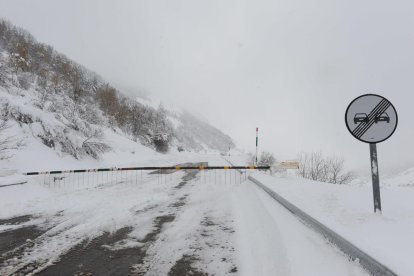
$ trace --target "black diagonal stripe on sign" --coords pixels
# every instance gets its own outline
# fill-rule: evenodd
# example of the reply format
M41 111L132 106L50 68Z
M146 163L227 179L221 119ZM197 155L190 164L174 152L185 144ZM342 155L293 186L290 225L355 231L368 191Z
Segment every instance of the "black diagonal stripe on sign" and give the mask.
M368 122L363 122L358 125L358 127L353 130L353 134L357 136L369 123L369 122L375 118L375 114L378 113L381 108L387 104L387 100L384 99L380 101L375 107L368 115Z
M386 101L380 105L376 105L378 106L373 110L370 113L368 117L368 123L365 123L357 132L353 133L359 138L370 128L375 121L376 114L380 113L381 115L389 106L390 105L388 101Z
M370 115L371 115L376 112L377 112L377 111L381 106L387 102L385 99L382 99L373 110L372 112L368 114L368 119L370 119ZM352 131L355 136L357 132L358 133L361 129L363 129L366 124L369 124L365 122L360 123L353 131Z
M377 105L372 111L372 112L367 115L368 116L368 120L370 119L370 115L372 116L373 113L377 112L377 111L380 107L386 103L386 99L385 101L384 99L380 101ZM355 134L359 132L360 130L364 128L364 126L368 124L369 123L363 122L359 124L352 132Z
M368 130L374 123L375 121L376 114L381 114L385 112L391 105L391 103L387 102L388 103L384 106L383 106L374 113L373 112L372 114L374 114L373 119L369 120L368 124L360 131L356 134L356 137L361 138ZM371 115L371 112L370 114Z
M375 121L376 114L382 114L390 105L391 104L387 101L386 100L385 104L380 104L382 105L378 108L375 108L369 115L369 122L364 125L362 129L355 133L355 135L359 138L372 126Z
M359 134L358 133L358 138L361 138L372 125L374 124L375 120L375 115L373 120L370 120L369 125L366 126L363 131ZM381 108L381 110L377 113L381 114L387 110L391 105L389 102L385 107Z

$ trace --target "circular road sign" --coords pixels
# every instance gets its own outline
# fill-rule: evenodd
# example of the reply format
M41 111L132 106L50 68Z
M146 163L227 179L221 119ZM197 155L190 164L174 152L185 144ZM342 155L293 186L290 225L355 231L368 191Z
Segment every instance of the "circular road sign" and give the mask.
M355 138L363 142L370 143L379 143L389 138L395 132L398 122L398 116L396 110L389 100L379 95L373 94L366 94L354 99L347 108L345 116L345 121L348 129Z

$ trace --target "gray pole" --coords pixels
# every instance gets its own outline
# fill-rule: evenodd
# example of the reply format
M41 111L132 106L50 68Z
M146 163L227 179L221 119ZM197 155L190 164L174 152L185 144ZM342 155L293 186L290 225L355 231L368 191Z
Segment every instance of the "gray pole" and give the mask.
M255 163L256 167L258 164L258 128L256 128L256 150Z
M378 209L381 214L381 200L380 195L379 176L378 165L376 144L371 142L370 147L371 164L372 180L373 188L374 208L374 212L377 212Z

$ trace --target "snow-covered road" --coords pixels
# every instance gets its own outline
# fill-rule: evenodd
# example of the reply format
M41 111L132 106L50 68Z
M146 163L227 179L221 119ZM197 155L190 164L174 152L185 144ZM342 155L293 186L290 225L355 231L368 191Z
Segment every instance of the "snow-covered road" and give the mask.
M282 207L263 191L249 181L238 186L233 196L236 226L236 232L240 264L240 271L242 275L367 275L357 264L349 262L347 258L335 248L330 245L320 236L309 229L290 213Z
M48 275L81 275L89 272L95 275L318 275L365 275L364 271L355 263L350 262L344 255L302 224L293 216L261 190L236 172L181 171L167 175L146 175L142 184L137 184L133 177L125 178L115 185L105 185L95 188L69 190L48 189L32 182L24 186L15 186L2 188L3 195L12 194L21 196L20 200L10 201L1 208L8 208L8 217L25 216L21 219L0 221L0 246L5 248L0 254L0 274L9 275L14 273ZM18 236L17 231L29 239L17 239L15 244L6 248L5 237ZM25 229L32 229L29 235Z

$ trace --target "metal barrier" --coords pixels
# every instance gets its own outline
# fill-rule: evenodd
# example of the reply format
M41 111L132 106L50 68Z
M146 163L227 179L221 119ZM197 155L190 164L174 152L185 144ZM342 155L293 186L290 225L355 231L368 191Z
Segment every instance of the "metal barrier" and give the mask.
M270 170L269 166L208 166L208 163L189 163L173 166L130 167L118 168L107 168L45 171L39 172L30 172L24 173L24 175L36 177L38 182L50 188L63 189L74 189L93 188L124 184L133 185L137 185L153 181L157 185L172 183L180 180L173 177L173 173L177 172L192 173L196 172L201 183L230 184L235 184L247 180L248 174L247 172L253 170Z
M204 166L185 166L153 167L134 167L116 168L118 167L111 168L89 169L85 169L61 171L51 171L35 172L31 172L23 173L23 175L38 175L51 174L74 173L99 172L120 171L136 171L134 170L143 171L170 170L176 171L181 170L269 170L271 166Z

